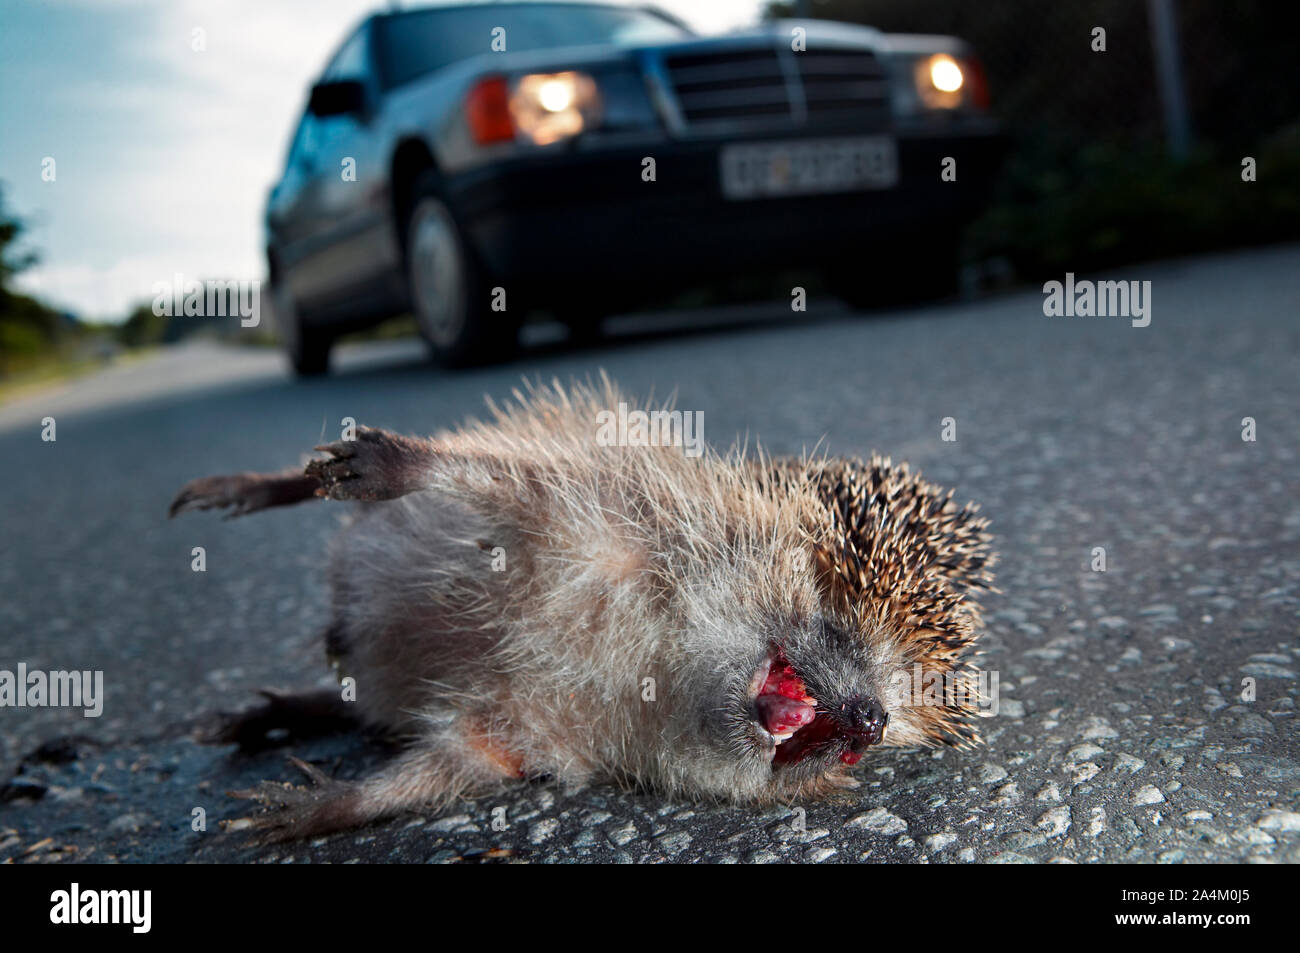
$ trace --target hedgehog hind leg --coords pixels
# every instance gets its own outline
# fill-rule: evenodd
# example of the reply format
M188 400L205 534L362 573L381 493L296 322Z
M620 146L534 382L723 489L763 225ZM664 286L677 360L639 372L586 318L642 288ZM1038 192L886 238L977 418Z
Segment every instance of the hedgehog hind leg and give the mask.
M297 758L289 759L312 782L309 788L296 787L287 783L263 782L253 789L230 792L232 796L255 801L271 809L256 815L223 822L225 831L250 831L256 839L269 842L284 841L342 831L408 811L439 809L458 797L500 788L505 778L518 775L506 769L494 753L486 753L452 726L421 742L379 773L359 781L338 781Z
M222 829L228 832L250 832L255 842L271 843L324 834L357 826L367 821L362 783L333 780L315 767L297 758L289 758L290 762L312 782L310 788L298 787L286 782L263 781L253 788L228 792L230 796L256 802L269 809L262 813L220 822Z
M274 473L245 473L201 478L189 482L181 489L170 505L168 517L174 517L184 511L231 507L227 519L269 508L290 505L316 498L320 483L319 478L296 469Z
M300 740L337 733L355 728L360 723L352 707L342 699L337 690L326 689L295 694L288 694L267 690L260 691L265 703L237 713L218 713L200 725L197 735L201 743L214 745L235 744L244 752L254 752Z

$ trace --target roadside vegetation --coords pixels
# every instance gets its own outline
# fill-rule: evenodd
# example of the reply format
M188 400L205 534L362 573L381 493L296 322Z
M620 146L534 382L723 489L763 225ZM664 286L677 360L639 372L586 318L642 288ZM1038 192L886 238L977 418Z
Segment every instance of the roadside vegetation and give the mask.
M251 346L274 345L274 335L265 327L252 332L225 318L186 317L178 320L154 314L151 301L143 301L119 322L91 322L57 310L15 288L14 278L39 262L39 254L27 245L26 223L8 208L0 182L0 402L103 367L114 362L146 354L151 348L193 337L217 339L224 343Z
M37 254L24 246L25 223L9 213L0 188L0 399L95 368L118 349L110 330L83 323L71 316L57 312L31 297L17 292L12 285L14 277L38 262Z
M967 0L807 0L812 16L868 24L886 32L955 34L971 43L984 64L995 114L1005 123L1013 141L994 203L967 233L966 258L973 263L1000 262L1016 280L1030 281L1180 255L1300 239L1300 84L1293 82L1295 37L1300 30L1300 6L1256 0L1177 0L1177 39L1192 145L1185 159L1172 156L1166 144L1147 4L1123 0L1081 0L1068 4L1021 0L974 4ZM793 16L794 2L771 2L768 17ZM1094 50L1094 30L1105 29L1105 51ZM1243 160L1254 159L1254 181L1243 180Z

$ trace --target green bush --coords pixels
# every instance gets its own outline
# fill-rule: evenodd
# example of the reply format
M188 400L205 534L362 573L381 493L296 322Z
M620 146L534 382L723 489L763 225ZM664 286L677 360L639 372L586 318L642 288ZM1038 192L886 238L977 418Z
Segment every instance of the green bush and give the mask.
M7 361L24 362L46 351L49 347L48 339L35 328L22 324L0 320L0 360Z
M1178 0L1178 42L1195 151L1184 163L1169 158L1163 147L1164 134L1147 5L1129 0L1080 0L1070 4L1027 0L974 3L969 0L809 0L814 16L866 23L886 31L955 34L970 42L985 64L994 112L1008 131L1013 144L992 207L968 232L968 254L975 258L1006 257L1022 277L1030 278L1234 246L1300 239L1300 128L1290 125L1300 113L1300 84L1295 82L1295 38L1300 29L1300 5L1253 0ZM1097 25L1107 29L1107 52L1093 53L1088 39ZM1258 159L1257 182L1241 181L1242 157ZM793 1L769 2L769 16L791 15Z
M166 315L160 316L154 314L151 304L143 304L136 307L125 322L118 328L117 339L127 347L136 348L157 345L163 341L170 320Z
M1012 153L998 200L970 229L968 251L973 258L1006 257L1023 278L1037 278L1069 270L1085 271L1160 257L1300 238L1300 139L1291 131L1255 151L1257 182L1242 181L1242 156L1199 152L1183 163L1172 159L1156 147L1126 148L1117 144L1098 144L1079 149L1020 148Z

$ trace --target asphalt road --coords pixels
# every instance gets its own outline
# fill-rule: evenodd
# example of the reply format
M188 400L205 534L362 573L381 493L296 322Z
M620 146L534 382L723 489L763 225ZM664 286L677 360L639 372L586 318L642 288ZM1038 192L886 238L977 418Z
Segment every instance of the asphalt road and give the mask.
M827 299L794 316L777 306L675 316L676 330L648 333L652 320L609 344L577 352L545 344L507 367L451 375L427 368L409 343L352 349L330 380L292 383L274 355L187 348L1 410L0 668L103 670L104 714L95 720L66 709L0 708L0 859L26 863L83 860L433 861L480 858L493 847L521 860L925 861L1300 861L1300 755L1296 703L1300 647L1300 247L1286 247L1141 267L1111 277L1152 281L1151 326L1136 329L1124 318L1045 318L1039 291L863 318ZM164 510L176 487L199 474L290 465L345 417L400 430L426 432L479 412L483 395L506 396L522 375L587 376L603 367L634 394L677 392L680 407L704 412L706 438L719 445L747 432L775 452L797 452L823 439L833 453L889 452L983 505L999 541L1001 595L989 598L984 667L1000 672L1001 713L983 723L988 744L972 753L888 751L862 761L863 789L846 801L807 805L803 831L790 811L699 806L605 788L567 791L536 783L508 797L301 844L253 849L215 823L247 812L223 793L263 778L294 779L281 750L245 758L189 740L197 716L247 704L258 687L330 684L315 637L327 616L319 559L336 517L322 504L225 523L208 513L168 522ZM361 737L341 736L292 748L343 777L367 772L388 754ZM57 441L41 441L39 418L56 416ZM191 572L191 547L206 547L207 572ZM492 807L507 807L508 829L491 830ZM207 832L191 830L194 809L206 811ZM1093 571L1094 547L1106 549L1106 571ZM946 417L956 420L956 441L940 439ZM1256 440L1242 440L1244 417L1255 419Z

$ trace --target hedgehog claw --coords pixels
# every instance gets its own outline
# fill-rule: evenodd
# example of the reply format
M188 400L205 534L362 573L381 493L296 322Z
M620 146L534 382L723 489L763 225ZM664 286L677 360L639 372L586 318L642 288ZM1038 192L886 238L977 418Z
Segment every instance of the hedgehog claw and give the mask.
M306 473L320 481L316 495L336 500L379 501L394 499L421 487L421 477L432 451L427 444L380 429L361 426L357 428L355 438L317 446L315 450L330 454L330 458L314 460L307 464Z

